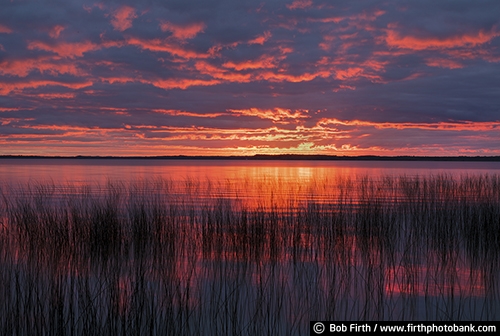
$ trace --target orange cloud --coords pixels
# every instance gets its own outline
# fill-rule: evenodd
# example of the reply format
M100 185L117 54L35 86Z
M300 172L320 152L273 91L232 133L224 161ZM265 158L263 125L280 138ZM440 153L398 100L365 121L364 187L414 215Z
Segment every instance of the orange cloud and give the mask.
M238 41L227 44L216 44L209 48L209 53L211 57L214 57L219 56L221 50L225 48L235 48L239 45L243 43L250 44L248 45L257 44L263 45L267 40L269 40L272 35L270 31L267 31L263 33L263 34L245 42L246 41ZM279 46L280 50L282 50L281 46L280 48ZM282 49L285 50L290 50L288 49Z
M326 17L328 18L312 19L308 19L308 21L316 22L329 23L335 23L337 24L346 19L348 18L346 17Z
M335 119L322 119L322 122L310 127L299 125L292 129L286 129L276 126L256 129L248 128L184 127L149 125L134 125L124 124L117 128L88 127L64 125L19 125L19 120L8 120L4 121L14 127L26 130L24 134L0 135L0 141L4 153L16 153L16 144L23 145L37 143L55 152L59 148L67 155L76 153L71 148L77 149L78 154L84 154L78 149L82 142L81 138L85 138L85 150L94 155L98 146L100 155L136 155L140 153L144 155L174 155L178 154L191 155L229 155L303 153L343 154L355 153L359 155L369 154L404 155L411 153L415 155L450 155L451 150L458 155L472 149L466 148L445 148L442 144L413 147L386 148L373 144L368 146L358 141L371 132L358 133L362 127L390 128L404 128L425 127L432 124L416 123L379 123L355 120L351 121L343 121ZM153 112L171 115L191 115L196 113L183 111L158 109ZM256 114L266 117L264 110L249 110L244 111L250 115ZM353 130L339 130L336 126L352 126ZM437 123L441 127L450 124L456 125L469 123ZM288 116L297 113L285 109L284 115ZM498 151L486 149L484 153L497 154ZM26 133L31 129L38 130L35 134ZM500 122L496 122L492 127L499 128ZM220 114L235 113L234 111L227 111ZM281 109L275 108L270 111L276 112ZM116 108L102 108L104 109L117 110ZM216 118L218 114L208 115Z
M14 122L15 123L22 121L32 121L36 119L32 118L8 118L0 117L1 121L0 125L4 126L7 125L8 125Z
M66 28L60 25L56 25L56 26L52 28L49 32L49 36L52 38L57 39L60 35L60 33Z
M449 56L464 59L470 59L479 58L485 60L489 62L500 62L500 56L494 55L491 51L478 48L473 49L449 50L445 51Z
M426 60L426 65L434 67L448 68L451 69L463 68L463 65L455 61L449 59L437 58L430 58Z
M136 78L126 77L123 76L121 77L116 76L118 77L102 77L100 78L102 82L106 82L110 84L116 84L114 83L123 84L137 81L137 79Z
M1 24L0 25L0 33L4 33L8 34L12 33L12 30L6 26Z
M351 67L353 68L348 68L344 70L336 70L336 74L335 77L340 80L344 80L361 76L363 72L363 69L358 67Z
M89 6L87 5L83 5L83 9L89 13L91 13L92 9L95 7L100 8L98 9L103 10L105 9L105 5L102 3L98 3L100 2L96 3L95 3Z
M323 57L316 62L316 66L326 73L334 73L336 79L343 80L357 79L361 77L366 78L374 82L382 82L382 78L377 74L385 71L385 66L390 62L386 61L381 61L374 58L370 58L362 62L356 62L345 57L338 57L333 60L327 57Z
M276 127L257 129L240 128L234 129L227 129L203 127L179 127L165 126L143 125L131 126L124 126L138 137L150 140L157 139L163 142L168 141L191 140L208 141L212 142L219 141L237 141L241 143L250 142L254 143L259 142L268 144L270 143L293 142L297 143L306 142L312 142L324 139L331 141L332 139L341 138L340 132L316 127L308 128L302 126L298 126L294 129L283 129Z
M460 47L475 46L491 41L495 37L500 36L500 33L493 30L487 31L482 30L476 33L472 33L453 36L445 38L429 37L401 36L395 29L388 29L385 40L388 46L397 48L414 50L437 49L444 49Z
M333 23L337 24L343 21L345 21L349 27L356 27L360 29L367 30L373 30L374 28L367 23L372 22L382 15L386 12L382 10L375 10L373 11L365 11L361 13L355 15L347 16L334 16L322 18L308 18L307 21L315 22L328 23ZM345 31L345 28L341 28L340 31Z
M163 22L159 25L162 31L170 31L173 37L181 40L194 38L198 33L202 32L206 28L205 24L201 22L199 23L195 23L183 26L181 25L176 25L172 23L168 22Z
M300 119L309 118L308 112L306 109L305 111L297 110L294 112L288 109L277 108L271 109L265 109L251 108L249 109L233 110L229 110L229 111L238 115L251 116L255 116L261 119L269 119L276 122L284 122L290 119Z
M215 118L225 114L223 113L196 113L184 111L174 110L156 109L151 110L156 113L167 114L167 115L178 116L185 116L201 118Z
M448 122L426 123L401 123L381 122L383 123L357 120L347 121L343 121L335 119L322 118L318 123L318 125L335 125L352 126L373 127L379 129L418 129L429 130L452 131L488 131L500 129L500 121L490 122L474 122L470 121L458 122Z
M65 42L54 44L49 44L44 42L38 41L33 41L29 42L27 48L30 50L35 50L35 49L47 51L58 54L60 56L69 58L82 57L84 53L91 51L97 50L102 47L89 41L69 43Z
M232 82L248 82L252 79L250 74L245 74L230 72L228 70L219 68L212 65L206 62L202 61L195 62L195 67L201 74L205 74L210 76L214 78L226 80Z
M132 26L132 22L137 16L135 9L129 6L122 6L113 12L111 22L115 30L124 31Z
M173 89L177 88L181 89L185 89L192 86L210 86L215 85L220 83L220 81L214 79L210 80L190 79L177 79L173 78L175 79L171 79L163 80L164 79L150 81L150 84L160 88L168 90L169 89Z
M287 4L286 7L291 10L296 9L304 9L309 7L313 4L312 0L296 0L291 3L293 4Z
M381 61L374 59L368 59L361 64L363 67L368 68L375 70L376 71L385 71L385 66L390 62L386 61Z
M328 71L324 70L316 73L305 73L301 75L293 75L282 73L276 73L268 71L262 72L256 75L255 78L258 80L267 80L273 82L285 82L283 81L296 83L298 82L311 81L318 77L324 78L329 77L331 73Z
M92 127L73 126L71 125L21 125L23 126L19 126L19 128L26 128L40 130L54 130L70 132L75 131L83 131L83 132L95 130L106 130L106 128Z
M14 111L18 111L21 109L17 107L0 107L0 112L7 112Z
M248 40L248 44L258 44L263 45L272 35L269 31L265 31L264 34L257 37L249 41Z
M255 60L251 60L245 61L239 63L235 63L231 61L223 63L222 66L226 68L231 68L239 71L244 70L251 69L270 68L274 68L277 66L276 64L279 60L272 56L264 55Z
M332 47L333 43L333 41L335 41L337 37L333 35L326 35L324 36L323 37L323 42L320 42L318 45L322 50L327 51Z
M344 90L355 90L356 88L357 87L346 85L339 85L339 87L334 89L333 88L333 92L338 92Z
M72 62L63 62L56 60L52 61L48 58L40 58L38 59L28 59L20 60L22 59L6 60L0 63L0 74L8 75L12 75L20 77L26 77L31 71L37 70L41 73L47 73L52 75L63 74L70 74L76 76L84 75L84 72L80 69Z
M144 40L137 38L132 37L127 40L127 44L136 46L142 49L148 50L156 52L167 52L175 56L178 56L186 59L199 58L207 58L211 56L205 53L201 53L185 49L183 46L160 39Z
M71 99L76 97L76 94L74 93L47 93L43 94L38 94L37 96L44 99Z
M36 88L44 86L61 86L70 88L75 89L79 89L90 86L93 84L91 81L76 83L67 83L48 80L42 80L38 81L35 80L31 81L12 83L0 83L0 95L6 95L13 91L18 90L23 90L29 88Z

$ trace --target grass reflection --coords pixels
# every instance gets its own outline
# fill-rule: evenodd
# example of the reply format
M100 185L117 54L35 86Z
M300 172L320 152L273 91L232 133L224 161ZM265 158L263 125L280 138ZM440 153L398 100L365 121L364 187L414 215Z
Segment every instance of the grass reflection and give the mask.
M247 181L243 188L228 181L192 181L144 180L127 183L111 182L102 186L74 186L37 183L15 188L2 187L0 250L0 331L7 334L305 334L311 320L499 320L500 180L499 176L477 175L455 177L440 175L421 177L345 178L328 181L314 181L310 186L284 185L269 180Z

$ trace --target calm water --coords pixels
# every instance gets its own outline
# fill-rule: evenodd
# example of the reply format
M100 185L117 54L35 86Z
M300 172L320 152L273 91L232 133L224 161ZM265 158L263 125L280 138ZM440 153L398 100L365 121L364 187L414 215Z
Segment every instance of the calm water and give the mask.
M0 161L0 185L8 186L12 194L22 185L54 184L60 193L64 193L66 187L77 188L83 186L91 186L93 191L106 190L109 182L118 182L127 185L148 181L165 180L169 182L172 193L179 195L188 193L195 197L194 201L212 197L237 198L246 202L250 206L255 205L256 199L265 204L272 202L285 202L291 198L298 200L328 201L337 191L337 186L347 179L355 181L364 178L380 180L386 177L408 176L406 177L446 175L458 179L462 176L485 174L493 175L500 173L500 162L423 162L341 161L336 162L318 161L248 161L166 160L144 160L55 159L9 159Z
M500 320L499 276L500 272L500 163L478 162L242 161L144 160L0 159L1 222L0 330L10 333L81 333L232 334L308 334L309 320ZM29 323L22 327L16 314L28 317Z
M52 181L58 184L63 183L104 183L109 180L118 181L126 181L159 177L179 181L188 179L201 180L228 180L238 182L250 179L275 179L287 182L306 183L316 180L333 179L337 177L350 177L369 176L377 178L381 176L444 174L451 174L456 176L462 174L500 174L500 162L406 162L362 161L250 161L243 160L231 161L184 160L124 160L116 159L112 160L80 159L0 159L0 181L10 183L25 182L33 180L40 181Z

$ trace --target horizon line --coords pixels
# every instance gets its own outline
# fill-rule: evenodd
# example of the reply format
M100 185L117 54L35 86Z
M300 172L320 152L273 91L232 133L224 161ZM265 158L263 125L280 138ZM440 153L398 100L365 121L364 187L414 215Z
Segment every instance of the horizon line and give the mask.
M82 155L66 156L58 155L54 156L34 155L0 155L0 159L93 159L132 159L183 160L300 160L323 161L347 160L384 161L493 161L500 161L500 156L423 156L401 155L396 156L364 155L353 156L343 155L311 154L255 154L253 155L224 155L218 156L210 155L206 156L200 155L173 155L151 156L97 156Z

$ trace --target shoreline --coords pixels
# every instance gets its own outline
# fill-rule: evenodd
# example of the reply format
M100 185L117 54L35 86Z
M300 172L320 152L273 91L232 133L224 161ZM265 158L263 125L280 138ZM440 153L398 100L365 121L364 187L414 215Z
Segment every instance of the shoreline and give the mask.
M51 159L55 160L62 159L74 159L83 160L87 159L108 160L202 160L210 160L214 161L221 160L240 160L263 161L277 160L278 161L295 161L299 160L312 161L426 161L449 162L500 162L500 156L378 156L372 155L352 156L316 155L300 155L294 154L272 155L259 155L249 156L186 156L182 155L174 156L83 156L79 155L75 156L49 156L31 155L27 156L23 155L0 155L0 159Z

